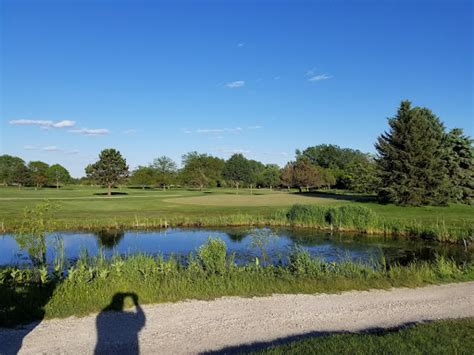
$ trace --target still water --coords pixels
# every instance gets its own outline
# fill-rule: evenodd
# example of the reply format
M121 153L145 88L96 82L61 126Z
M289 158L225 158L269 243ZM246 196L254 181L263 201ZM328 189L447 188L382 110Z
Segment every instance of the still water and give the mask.
M93 233L77 232L58 232L49 234L47 238L47 261L52 262L57 251L58 240L62 239L65 257L70 262L74 262L84 252L93 257L102 251L108 258L114 254L127 255L138 253L168 257L172 255L183 256L195 251L210 238L220 238L226 243L228 253L235 253L235 261L240 264L251 262L265 254L266 259L274 263L286 263L289 253L296 247L304 248L312 255L330 262L337 262L348 259L365 262L385 257L388 263L406 264L414 260L433 260L438 255L446 256L461 262L474 260L472 250L467 250L462 246L423 241L348 234L333 234L312 230L230 228L217 230L209 229L167 229L156 231L110 231ZM12 235L0 235L0 266L30 264L28 254L20 249Z

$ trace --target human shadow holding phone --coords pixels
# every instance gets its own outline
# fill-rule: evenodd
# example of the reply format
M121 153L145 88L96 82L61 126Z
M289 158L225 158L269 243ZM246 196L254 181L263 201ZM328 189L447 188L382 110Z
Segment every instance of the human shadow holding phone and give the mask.
M118 293L113 296L111 303L105 308L101 312L97 317L96 321L97 337L97 342L95 350L95 354L139 354L139 345L138 334L144 326L146 321L145 315L138 301L138 296L134 293ZM124 311L125 300L130 297L135 307L135 311Z

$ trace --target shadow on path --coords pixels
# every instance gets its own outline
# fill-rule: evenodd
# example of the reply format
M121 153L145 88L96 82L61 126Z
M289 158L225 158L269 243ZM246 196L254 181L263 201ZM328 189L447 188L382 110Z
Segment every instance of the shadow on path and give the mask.
M341 334L371 334L376 336L398 331L404 328L413 326L417 324L416 322L408 322L396 327L386 328L370 328L359 332L339 331L318 331L279 338L269 341L256 342L234 346L225 347L221 349L213 351L204 352L200 354L210 355L225 354L244 354L263 350L273 346L289 344L295 341L299 341L318 337L322 337Z
M138 334L144 326L146 322L146 318L144 313L138 302L138 296L134 293L118 293L113 296L111 303L98 315L96 320L97 338L97 342L94 354L139 354L139 345ZM135 311L124 311L125 301L128 297L131 299L135 307Z

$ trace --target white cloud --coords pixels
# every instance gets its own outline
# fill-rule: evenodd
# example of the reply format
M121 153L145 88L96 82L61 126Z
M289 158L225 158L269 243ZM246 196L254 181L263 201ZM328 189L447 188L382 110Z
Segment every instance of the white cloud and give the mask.
M47 146L41 149L44 151L53 152L62 150L56 146L52 145L53 146Z
M332 78L332 76L328 74L320 74L316 75L313 75L308 78L308 81L313 82L318 81L327 80Z
M205 133L203 134L211 133L215 133L234 132L240 132L244 130L240 127L236 127L234 128L200 128L196 130L196 133Z
M111 132L107 129L103 128L98 129L80 128L81 129L77 129L69 130L69 132L74 133L76 133L84 135L91 136L107 135Z
M9 124L14 125L35 125L40 127L43 129L57 128L61 128L74 127L76 122L71 120L51 121L53 120L39 120L23 119L19 119L17 120L13 120L9 121Z
M245 81L241 80L236 81L232 82L226 84L225 86L229 88L236 88L243 87L245 85Z

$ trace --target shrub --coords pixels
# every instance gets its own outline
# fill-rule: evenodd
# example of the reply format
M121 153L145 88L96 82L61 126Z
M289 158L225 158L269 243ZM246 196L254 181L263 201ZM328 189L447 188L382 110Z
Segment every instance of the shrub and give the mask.
M321 226L326 225L326 214L328 209L327 207L312 205L304 205L296 204L291 207L288 211L286 216L289 221L296 224L318 225Z
M220 239L214 239L209 236L207 243L201 246L198 250L198 258L202 266L205 271L212 274L216 273L221 274L225 273L226 269L226 245L224 241Z

